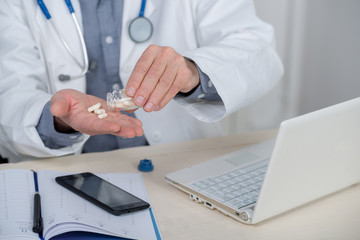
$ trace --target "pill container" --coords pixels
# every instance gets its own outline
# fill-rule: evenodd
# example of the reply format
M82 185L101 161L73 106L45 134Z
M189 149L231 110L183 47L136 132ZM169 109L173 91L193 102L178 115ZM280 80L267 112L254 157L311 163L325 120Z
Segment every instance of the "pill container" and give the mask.
M123 89L119 90L115 90L111 93L107 93L107 102L108 108L112 111L131 110L139 108L139 106L135 105L132 98L126 95L125 90Z

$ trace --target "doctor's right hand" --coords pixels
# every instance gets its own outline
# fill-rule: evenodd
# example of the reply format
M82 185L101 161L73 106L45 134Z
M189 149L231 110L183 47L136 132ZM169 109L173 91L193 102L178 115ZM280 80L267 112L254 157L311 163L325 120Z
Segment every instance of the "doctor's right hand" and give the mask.
M166 47L155 45L150 45L144 52L136 64L126 86L126 94L134 99L134 103L139 107L143 106L143 110L147 112L158 111L162 109L166 105L179 93L188 93L200 85L200 80L199 73L195 63L190 60L185 58L170 47Z
M88 95L78 91L70 89L64 89L55 93L51 99L51 105L50 110L54 118L55 129L59 132L66 133L77 131L90 135L109 134L127 138L130 138L143 135L142 123L140 120L128 116L119 112L110 112L105 101L92 95ZM108 115L108 117L102 119L98 118L96 114L88 112L88 107L92 106L97 103L100 103L106 111Z

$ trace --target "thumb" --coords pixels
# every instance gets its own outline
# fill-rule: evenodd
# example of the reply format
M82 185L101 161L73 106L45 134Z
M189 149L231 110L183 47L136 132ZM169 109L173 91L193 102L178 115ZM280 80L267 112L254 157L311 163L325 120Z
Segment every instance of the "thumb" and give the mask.
M69 109L69 103L65 97L60 93L55 93L55 95L51 98L50 105L50 110L53 116L60 117L61 117L67 114Z

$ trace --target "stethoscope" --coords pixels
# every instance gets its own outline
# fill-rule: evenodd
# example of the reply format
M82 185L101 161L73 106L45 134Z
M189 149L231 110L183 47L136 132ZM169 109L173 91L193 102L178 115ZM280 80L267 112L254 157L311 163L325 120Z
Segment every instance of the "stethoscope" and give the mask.
M43 0L37 0L39 6L45 16L50 23L56 34L71 57L82 70L80 74L76 76L72 76L64 74L60 74L57 78L61 81L65 81L80 78L85 76L88 71L89 65L88 58L88 54L86 48L85 40L83 35L78 21L75 14L74 9L72 5L71 0L64 0L67 6L72 17L74 23L76 27L81 44L83 55L84 64L83 65L76 59L75 55L64 38L61 35L53 20L52 21L51 16ZM128 32L131 39L136 43L142 43L150 39L152 35L153 31L153 27L151 22L148 18L144 17L144 13L146 5L146 0L142 0L139 16L132 20L129 26Z

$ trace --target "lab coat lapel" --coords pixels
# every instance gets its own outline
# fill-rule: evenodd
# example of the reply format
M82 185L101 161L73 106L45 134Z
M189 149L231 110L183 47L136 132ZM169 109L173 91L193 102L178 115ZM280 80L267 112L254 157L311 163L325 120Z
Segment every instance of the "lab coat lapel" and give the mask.
M53 93L61 89L70 88L85 92L85 77L70 81L59 81L58 76L65 73L74 76L78 75L82 70L75 62L66 50L51 25L37 5L37 9L35 15L35 19L34 23L37 34L34 35L40 51L45 62L48 78L49 92ZM83 53L78 33L75 25L67 7L63 0L46 0L45 3L60 34L66 41L78 61L83 65ZM80 7L78 0L73 0L72 2L77 19L82 29L82 23Z
M142 0L124 0L123 11L122 31L121 35L120 64L120 69L128 68L128 64L130 59L134 54L137 46L144 48L144 45L148 46L148 43L137 44L131 40L128 31L130 23L132 20L139 16ZM145 14L143 15L149 19L155 10L155 6L152 0L147 0L146 3Z
M70 47L75 55L78 61L83 64L83 54L78 34L74 23L66 5L63 0L48 0L43 2L45 3L51 16L61 35L67 42ZM70 56L65 49L62 44L51 25L45 17L38 6L36 14L35 20L41 31L43 36L47 40L42 42L45 44L44 48L48 51L47 55L51 58L54 57L61 58L65 58L68 63L75 64L74 60ZM77 18L79 22L81 29L82 27L82 21L79 0L73 0L72 2L75 12ZM75 75L78 73L74 73Z

